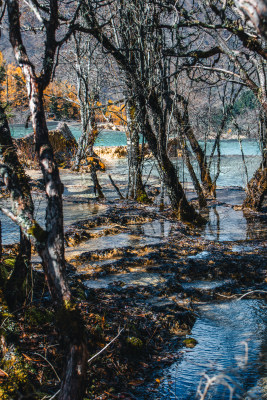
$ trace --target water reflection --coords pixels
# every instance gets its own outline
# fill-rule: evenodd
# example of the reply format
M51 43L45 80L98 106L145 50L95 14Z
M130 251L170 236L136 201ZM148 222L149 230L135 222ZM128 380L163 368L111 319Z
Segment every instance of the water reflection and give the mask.
M264 240L267 236L267 232L266 215L253 215L242 210L236 210L226 205L219 205L210 209L208 222L205 228L204 237L209 240L226 241L258 240Z

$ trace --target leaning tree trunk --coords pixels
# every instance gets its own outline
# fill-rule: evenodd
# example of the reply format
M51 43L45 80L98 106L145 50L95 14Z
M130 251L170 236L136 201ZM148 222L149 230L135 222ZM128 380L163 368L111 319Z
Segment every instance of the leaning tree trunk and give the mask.
M46 237L43 247L38 246L37 248L40 255L48 284L56 312L56 323L63 342L64 349L66 350L65 370L63 375L59 399L81 399L84 389L84 382L87 366L87 350L85 329L78 308L76 307L66 280L65 271L64 242L63 213L62 195L63 191L63 186L60 179L58 168L54 159L53 151L48 138L48 132L43 105L43 94L39 87L33 75L26 76L29 85L33 81L29 93L31 114L36 143L36 149L45 184L45 188L47 200L46 217Z
M63 187L59 175L59 171L55 161L53 151L49 139L43 103L43 92L49 83L53 72L53 61L58 44L56 40L56 32L59 25L58 20L58 1L50 0L50 18L45 25L46 40L42 74L37 78L35 68L29 59L21 37L19 0L7 0L10 40L18 63L22 69L26 82L35 140L36 151L44 179L47 202L46 215L46 232L35 223L32 214L26 219L23 208L15 218L26 235L30 235L36 239L36 246L40 256L56 313L56 324L62 339L64 348L66 352L65 369L61 384L59 399L70 400L81 399L83 395L87 363L87 348L86 333L80 313L73 299L65 277L64 238L62 197Z
M207 206L207 202L201 186L195 172L191 162L190 159L189 150L188 148L182 132L181 131L181 136L180 140L181 146L185 160L186 165L191 177L193 185L197 194L200 208L205 207Z

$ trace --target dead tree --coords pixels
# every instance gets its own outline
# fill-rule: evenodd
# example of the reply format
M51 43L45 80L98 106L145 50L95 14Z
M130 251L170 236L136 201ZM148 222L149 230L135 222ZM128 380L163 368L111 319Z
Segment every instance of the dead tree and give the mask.
M69 31L60 42L56 41L56 34L59 27L59 18L58 1L50 0L48 8L38 9L35 0L27 2L44 28L46 38L44 48L43 67L39 77L36 72L36 68L28 56L21 34L19 0L7 0L10 41L17 61L23 72L26 81L35 140L36 151L44 179L47 202L46 215L46 229L44 230L36 223L30 214L23 208L16 214L10 215L14 221L18 223L25 235L33 237L36 241L36 246L41 257L46 278L56 313L57 326L63 341L66 352L66 359L59 397L61 399L80 399L83 393L87 359L87 351L85 331L80 313L74 302L66 280L65 273L63 217L62 197L63 186L60 180L58 168L55 162L52 148L49 141L43 102L43 93L50 81L55 67L55 53L69 36ZM69 24L73 25L77 14Z

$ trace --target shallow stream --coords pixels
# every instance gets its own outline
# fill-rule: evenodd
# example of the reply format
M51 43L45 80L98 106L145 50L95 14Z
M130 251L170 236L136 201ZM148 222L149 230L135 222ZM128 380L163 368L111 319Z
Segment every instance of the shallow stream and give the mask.
M258 300L243 300L239 301L235 300L227 302L201 305L197 308L199 317L194 325L190 336L197 340L198 344L193 348L188 348L183 351L181 360L173 364L169 369L165 370L160 386L155 394L149 397L154 400L179 400L206 399L218 400L241 399L267 399L267 337L266 333L267 313L266 302Z

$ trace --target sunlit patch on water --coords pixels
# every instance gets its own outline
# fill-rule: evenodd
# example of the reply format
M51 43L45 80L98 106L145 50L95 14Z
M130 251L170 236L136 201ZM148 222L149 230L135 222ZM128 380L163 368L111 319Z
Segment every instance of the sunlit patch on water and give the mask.
M181 284L184 289L193 289L208 290L212 290L222 286L225 284L231 283L231 281L229 280L224 280L220 281L200 281L186 282L182 282Z
M201 252L196 254L196 255L189 256L186 258L191 259L205 259L209 257L210 255L211 257L211 253L207 251L203 251Z
M84 252L94 251L98 251L112 249L121 249L125 248L130 247L136 248L159 243L161 240L160 238L152 237L144 237L141 235L137 235L125 232L126 233L121 233L110 236L104 236L97 238L90 239L77 246L71 247L66 247L65 252L66 258L72 258Z
M167 400L175 399L182 400L201 399L201 394L207 391L205 399L220 400L229 400L232 393L232 400L243 399L263 399L263 379L267 377L266 362L267 351L266 332L266 303L258 300L243 300L217 304L204 305L198 308L199 317L194 326L190 336L199 341L194 349L185 349L181 362L173 364L164 374L162 382L157 391L150 399ZM249 398L248 392L252 392Z
M85 281L84 284L86 288L98 289L102 289L107 288L112 285L121 286L125 288L132 286L155 286L164 283L165 279L161 275L154 273L145 273L143 272L139 273L135 272L137 273L116 274L107 277L102 279Z

